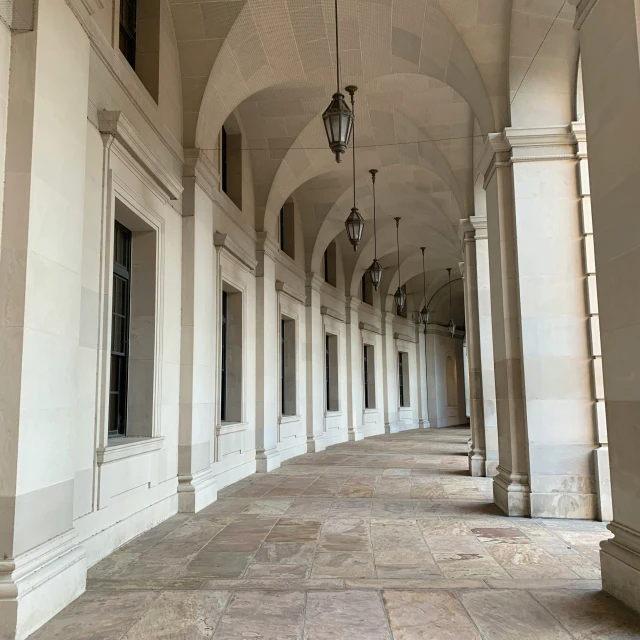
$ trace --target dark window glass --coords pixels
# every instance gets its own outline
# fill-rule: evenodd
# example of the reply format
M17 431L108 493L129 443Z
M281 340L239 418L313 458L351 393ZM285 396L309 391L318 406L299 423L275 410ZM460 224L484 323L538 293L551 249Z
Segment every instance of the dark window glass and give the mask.
M369 371L368 362L368 354L369 350L367 346L364 346L364 381L365 403L365 408L370 408L369 382L368 375Z
M285 411L286 401L286 397L285 370L286 359L285 346L285 320L281 319L281 368L281 378L280 382L281 390L281 409L283 416Z
M121 0L120 7L119 32L119 45L121 51L133 69L135 69L136 57L136 28L137 6L137 0Z
M285 240L285 224L284 215L285 217L284 207L282 207L280 211L279 222L280 246L280 248L284 250Z
M227 139L227 135L225 127L223 125L221 132L221 187L223 192L228 194L228 158Z
M399 363L399 384L400 406L405 407L404 386L404 371L403 373L404 365L404 360L405 354L402 352L400 352L398 361Z
M128 375L129 340L130 320L130 280L131 258L131 232L120 224L116 222L114 237L114 255L113 278L111 353L110 377L109 418L109 436L126 435Z
M324 278L325 282L329 283L329 266L328 253L328 249L326 249L324 253Z
M325 337L325 370L326 378L326 407L327 411L331 411L330 398L330 338L327 334Z
M228 308L228 293L223 291L222 296L222 344L221 353L222 357L221 366L221 421L226 421L227 372L227 330Z

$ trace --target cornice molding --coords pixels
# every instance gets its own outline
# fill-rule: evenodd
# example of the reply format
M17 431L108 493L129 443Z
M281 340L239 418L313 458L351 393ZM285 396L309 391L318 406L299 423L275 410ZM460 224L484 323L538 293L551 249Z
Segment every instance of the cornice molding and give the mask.
M178 200L183 190L182 184L159 163L136 129L121 111L111 111L103 110L98 113L99 121L99 129L102 134L114 137L143 168L158 185L168 200Z
M576 155L576 138L570 126L563 126L522 128L505 128L505 135L511 147L511 157L512 163L566 159L575 161Z
M321 306L320 312L322 316L330 317L343 323L347 322L346 321L346 316L343 314L333 309L326 306Z
M359 325L360 330L365 331L366 331L380 335L382 334L382 330L374 325L372 325L364 322L360 322Z
M590 13L597 4L598 0L580 0L576 10L576 15L574 23L574 29L579 30L583 25Z
M250 271L255 271L258 261L248 252L231 239L228 234L218 232L214 232L214 245L218 251L224 251L228 253L242 265Z
M276 279L275 286L276 291L282 294L287 296L297 302L304 304L306 301L306 296L300 293L296 290L284 282Z
M394 332L394 339L396 340L414 343L418 342L415 336L410 336L410 335L398 332Z

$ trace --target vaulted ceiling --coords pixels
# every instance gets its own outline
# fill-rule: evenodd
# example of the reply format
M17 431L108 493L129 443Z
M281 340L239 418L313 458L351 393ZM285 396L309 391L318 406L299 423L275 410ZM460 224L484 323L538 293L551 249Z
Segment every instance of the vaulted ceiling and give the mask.
M576 39L572 31L573 8L563 0L339 0L341 85L356 84L357 204L366 221L373 217L369 169L377 168L378 257L395 274L395 216L402 216L400 235L403 281L413 278L423 269L419 247L427 246L427 269L444 273L445 267L456 267L459 258L458 221L474 212L475 161L486 135L518 121L519 126L543 124L550 118L571 120L570 96L575 89ZM343 248L346 288L353 288L374 256L372 225L368 223L359 253L352 253L344 236L344 221L354 201L350 150L338 165L327 147L321 116L336 88L334 0L170 0L183 77L184 147L216 148L219 129L233 112L244 130L244 146L250 150L255 202L255 228L275 232L278 213L285 200L294 199L303 222L306 270L318 270L324 249L335 237ZM525 99L545 93L550 106L530 113Z

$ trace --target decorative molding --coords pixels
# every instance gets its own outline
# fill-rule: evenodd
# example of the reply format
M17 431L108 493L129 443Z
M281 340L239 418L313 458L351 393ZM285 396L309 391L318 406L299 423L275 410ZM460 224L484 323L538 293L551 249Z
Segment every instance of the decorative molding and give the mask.
M330 317L343 323L347 322L346 321L346 316L339 312L326 306L321 306L320 313L321 311L321 315Z
M276 280L275 285L276 291L285 295L297 302L304 304L306 301L306 296L300 293L290 286L284 282L280 280Z
M372 325L364 322L360 322L359 325L360 330L365 331L366 331L380 335L382 334L382 330L374 325Z
M464 261L462 261L458 263L458 265L463 281L465 280L466 269L466 265Z
M121 111L113 111L101 110L99 114L99 129L102 134L113 136L149 174L160 187L167 199L178 200L183 190L182 184L161 165L132 124Z
M185 149L185 163L183 167L183 178L192 178L209 196L212 200L215 200L215 194L219 192L220 184L220 178L218 172L205 152L197 148Z
M459 220L458 229L458 236L461 242L462 243L469 242L473 242L475 239L475 229L471 223L469 218L464 218Z
M586 132L586 125L584 121L580 122L575 121L571 125L571 131L575 139L577 146L577 155L578 159L588 159L587 137Z
M407 342L415 343L419 342L418 341L415 336L410 336L410 335L398 332L394 332L394 339Z
M488 233L487 220L486 216L480 216L474 215L469 218L469 222L473 227L475 231L475 239L488 239Z
M580 0L576 10L576 15L574 25L574 29L579 30L583 25L589 15L599 0Z
M164 441L164 437L139 438L118 438L110 440L106 447L98 448L96 452L96 460L98 466L111 463L128 458L147 454L161 449Z
M214 232L214 246L221 251L226 251L250 271L255 271L258 261L248 252L240 246L226 234L218 232Z
M305 286L306 290L312 290L321 293L324 282L317 274L311 272L306 274Z
M576 156L575 149L576 139L571 130L571 126L555 126L551 127L511 128L505 129L505 135L511 147L511 157L512 163L554 160L575 160Z
M478 172L485 177L485 186L492 176L496 166L503 166L503 163L510 161L510 156L511 146L503 133L492 133L487 136L484 147L481 152L477 165Z

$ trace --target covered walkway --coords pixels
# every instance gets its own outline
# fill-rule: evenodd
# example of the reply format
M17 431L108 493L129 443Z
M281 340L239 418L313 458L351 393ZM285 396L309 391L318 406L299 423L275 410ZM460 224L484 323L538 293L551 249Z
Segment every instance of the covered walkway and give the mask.
M221 491L217 501L197 514L179 514L118 549L90 570L86 592L31 637L52 640L267 639L348 640L472 640L538 640L640 638L640 617L600 591L599 542L609 535L604 524L590 521L544 520L502 517L492 503L490 478L469 478L467 456L468 428L411 431L333 446L325 452L298 457L269 474L254 475Z

